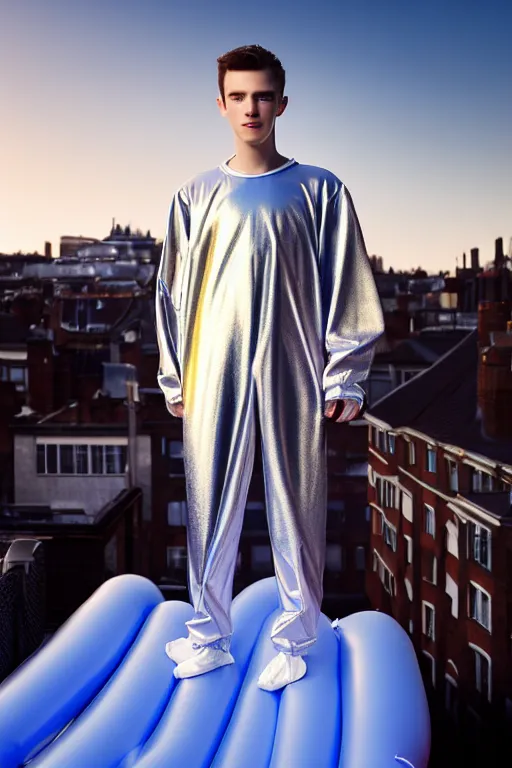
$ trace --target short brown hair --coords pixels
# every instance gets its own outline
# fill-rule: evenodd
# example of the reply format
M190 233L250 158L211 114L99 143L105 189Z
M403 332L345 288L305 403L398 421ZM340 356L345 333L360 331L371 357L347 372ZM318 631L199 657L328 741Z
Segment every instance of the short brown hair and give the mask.
M254 71L270 69L276 81L277 88L282 97L285 85L285 72L279 59L270 51L258 45L241 46L224 54L217 59L218 65L218 82L219 90L223 102L225 102L224 81L227 70L238 71Z

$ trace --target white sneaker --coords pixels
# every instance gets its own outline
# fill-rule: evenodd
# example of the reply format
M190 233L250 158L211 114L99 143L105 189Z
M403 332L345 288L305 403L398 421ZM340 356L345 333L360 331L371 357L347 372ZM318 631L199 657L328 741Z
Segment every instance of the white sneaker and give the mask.
M279 652L266 667L261 674L258 680L258 686L262 689L268 691L276 691L302 678L306 674L307 668L305 661L301 656L294 656L283 652Z
M231 653L208 647L204 647L199 650L191 657L176 666L174 670L174 676L178 679L188 678L196 676L212 671L217 668L234 663L234 659Z
M194 656L198 652L193 648L190 636L188 637L183 637L173 641L168 642L165 647L165 651L168 657L178 665L179 664Z

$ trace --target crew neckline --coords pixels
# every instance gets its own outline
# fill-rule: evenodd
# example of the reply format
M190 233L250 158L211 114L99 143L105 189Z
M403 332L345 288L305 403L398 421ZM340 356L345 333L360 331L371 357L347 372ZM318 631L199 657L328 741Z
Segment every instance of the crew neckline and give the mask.
M228 175L246 178L259 178L270 175L275 174L284 170L292 165L296 164L295 158L290 158L286 163L272 170L259 174L249 174L234 170L228 166L229 161L236 155L231 155L220 167Z

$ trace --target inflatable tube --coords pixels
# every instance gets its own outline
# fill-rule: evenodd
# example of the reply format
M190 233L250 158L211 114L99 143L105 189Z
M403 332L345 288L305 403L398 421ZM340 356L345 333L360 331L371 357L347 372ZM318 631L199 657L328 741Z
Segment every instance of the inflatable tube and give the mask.
M163 768L169 766L180 766L209 768L230 719L256 642L262 626L270 613L277 608L278 602L275 580L270 578L253 584L234 599L232 608L233 636L231 649L236 663L200 677L181 681L162 717L161 722L146 745L136 764L138 768Z
M257 681L260 674L276 653L270 638L271 626L280 611L276 611L269 616L260 633L232 716L219 749L212 764L212 768L231 768L238 766L264 767L270 765L279 710L280 693L265 692L258 688Z
M299 682L284 689L280 701L278 719L270 768L281 768L288 765L294 768L309 768L313 766L336 766L340 752L341 732L341 695L339 681L339 658L337 638L328 619L322 615L319 622L317 643L311 648L306 658L307 664L307 675Z
M30 764L37 768L54 768L59 765L68 768L90 768L101 765L105 768L117 768L121 762L133 764L142 747L158 723L177 682L172 673L175 665L164 652L167 640L185 635L185 622L192 618L193 612L191 605L178 601L157 605L142 628L128 653L107 684L87 708L64 733L37 758Z
M318 641L308 653L306 677L281 691L271 693L258 689L257 678L275 652L270 637L271 626L278 613L278 593L274 577L251 585L234 600L232 612L234 629L232 649L236 664L190 680L175 681L172 662L165 654L165 641L185 635L185 621L193 614L192 606L173 601L165 603L157 587L144 578L127 575L107 581L42 649L0 687L0 765L4 768L26 765L36 768L210 768L283 768L390 768L394 765L427 768L430 744L430 724L426 697L413 646L404 630L388 615L366 611L333 623L334 631L327 617L320 617Z
M426 696L414 648L407 634L395 620L383 613L366 611L355 614L335 623L340 642L341 695L343 704L342 738L339 768L387 768L394 765L409 765L413 768L427 768L430 749L430 719Z
M146 617L163 598L157 587L147 579L131 574L113 578L104 583L93 595L60 629L53 638L0 686L0 765L4 768L18 768L63 730L92 700L118 665L131 645Z

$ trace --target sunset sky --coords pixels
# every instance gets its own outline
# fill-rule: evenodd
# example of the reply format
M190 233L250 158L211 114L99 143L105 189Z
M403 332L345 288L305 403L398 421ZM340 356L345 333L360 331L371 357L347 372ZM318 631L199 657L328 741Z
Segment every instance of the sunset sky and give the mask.
M216 107L216 56L234 47L256 42L276 52L286 70L289 105L277 128L278 150L300 162L328 167L344 181L352 193L369 252L382 256L386 267L453 270L464 252L479 246L482 262L493 258L495 237L503 237L506 252L512 232L512 3L508 0L407 2L374 0L297 2L274 0L212 2L163 0L21 0L0 2L0 252L44 250L44 240L50 240L57 256L60 235L107 236L112 220L163 237L169 201L175 189L191 176L228 158L232 147L230 131Z

